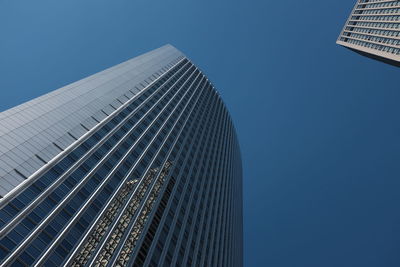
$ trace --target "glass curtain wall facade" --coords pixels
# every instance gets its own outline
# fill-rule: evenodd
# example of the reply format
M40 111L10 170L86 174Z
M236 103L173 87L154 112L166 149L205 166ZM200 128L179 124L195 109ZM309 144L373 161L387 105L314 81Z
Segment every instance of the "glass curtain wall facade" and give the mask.
M338 44L351 49L361 54L396 66L400 66L400 1L376 0L358 0L337 41Z
M174 47L167 45L17 107L0 113L0 124L9 125L0 138L2 176L0 183L0 260L3 266L242 266L242 176L240 152L235 130L227 110L212 84L196 66ZM52 134L40 142L38 138L51 130Z

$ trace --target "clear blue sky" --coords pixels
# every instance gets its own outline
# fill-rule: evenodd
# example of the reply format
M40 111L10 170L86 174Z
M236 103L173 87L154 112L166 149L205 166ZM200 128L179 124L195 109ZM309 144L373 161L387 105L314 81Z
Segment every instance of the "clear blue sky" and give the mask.
M355 1L349 0L226 1L222 0L185 1L113 0L38 0L34 1L0 0L0 110L4 110L167 43L173 44L201 67L217 87L229 109L236 125L242 150L244 167L245 266L299 267L344 266L400 266L400 163L400 104L399 69L363 57L336 45L335 41Z

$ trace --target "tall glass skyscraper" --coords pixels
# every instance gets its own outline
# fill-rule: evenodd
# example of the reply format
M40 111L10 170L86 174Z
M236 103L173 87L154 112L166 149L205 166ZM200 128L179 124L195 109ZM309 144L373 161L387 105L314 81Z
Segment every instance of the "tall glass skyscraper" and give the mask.
M180 52L169 45L135 58L1 113L0 119L0 261L2 266L234 266L242 266L242 176L240 152L233 124L226 108L212 84L196 66Z
M400 1L376 0L357 0L353 10L337 41L338 44L353 50L361 54L393 65L400 66Z

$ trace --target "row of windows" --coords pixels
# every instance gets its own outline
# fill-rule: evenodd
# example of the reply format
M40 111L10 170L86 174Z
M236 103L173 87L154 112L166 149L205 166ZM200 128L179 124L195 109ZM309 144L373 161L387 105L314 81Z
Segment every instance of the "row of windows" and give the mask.
M364 27L373 28L395 29L399 29L400 27L400 23L391 23L373 22L365 22L358 21L354 22L350 22L349 25L352 26L360 26Z
M382 30L378 30L361 28L352 28L352 30L351 31L346 28L346 29L343 34L345 36L351 36L352 33L358 33L366 35L370 35L373 36L373 35L377 36L381 36L396 37L400 36L400 32L394 32ZM394 45L398 45L400 44L400 40L398 39L387 38L391 41L388 41L388 44Z
M349 43L357 45L362 46L380 51L386 52L397 55L400 55L400 49L386 46L382 45L375 44L359 40L349 39L347 39L343 37L341 37L341 40Z
M358 8L370 8L387 7L391 7L400 6L400 1L391 1L389 2L374 3L368 4L358 5L357 9ZM371 2L373 1L369 1L367 2Z
M359 3L368 3L381 2L385 1L385 2L388 0L359 0ZM395 2L396 2L396 0L392 0Z
M389 9L382 9L364 10L357 10L353 13L356 14L389 14L396 14L400 13L400 8L393 8Z
M400 20L400 16L396 15L397 16L382 15L384 16L366 16L362 15L360 16L353 16L352 15L351 20L358 20L375 21L394 21L398 22Z
M400 44L400 40L398 40L387 38L375 36L362 34L354 33L350 33L350 35L349 36L354 38L359 39L370 41L378 43L387 44L387 45L396 46Z
M392 31L386 30L372 29L353 27L346 27L345 31L351 32L364 33L368 34L385 36L392 37L396 37L400 36L400 31Z

